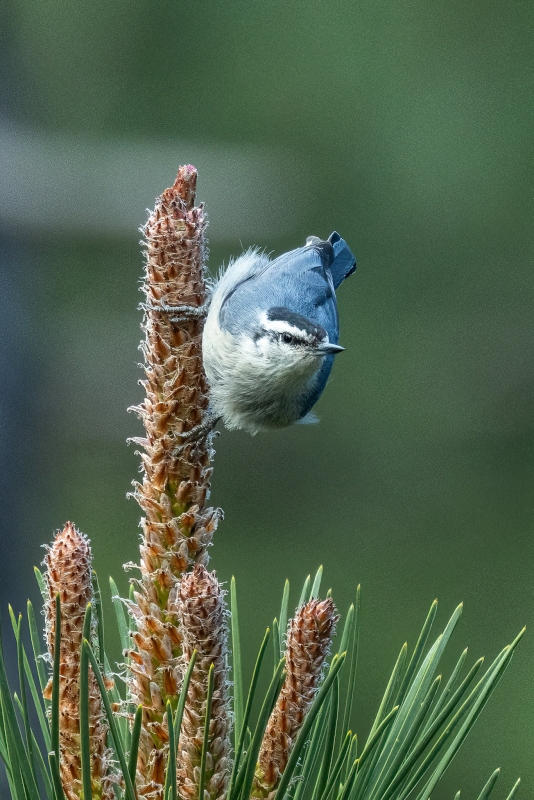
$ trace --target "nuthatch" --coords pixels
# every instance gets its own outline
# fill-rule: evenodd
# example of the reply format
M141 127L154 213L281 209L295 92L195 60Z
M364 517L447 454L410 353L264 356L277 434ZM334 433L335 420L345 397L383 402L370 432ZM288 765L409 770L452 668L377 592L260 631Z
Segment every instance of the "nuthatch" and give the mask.
M251 433L290 426L294 423L316 421L310 412L325 387L336 354L344 349L338 345L339 327L335 290L356 268L356 261L346 242L334 231L326 242L314 236L307 238L306 245L284 254L273 260L257 249L250 249L231 262L214 286L203 334L203 360L210 387L210 412L212 419L221 418L229 429L243 429Z

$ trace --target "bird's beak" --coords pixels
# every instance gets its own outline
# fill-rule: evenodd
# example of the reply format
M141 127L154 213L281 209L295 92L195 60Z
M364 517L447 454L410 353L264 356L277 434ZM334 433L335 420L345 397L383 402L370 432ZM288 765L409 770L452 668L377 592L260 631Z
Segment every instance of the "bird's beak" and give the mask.
M326 342L318 345L316 349L320 355L334 355L341 352L345 350L345 348L339 345L334 344Z

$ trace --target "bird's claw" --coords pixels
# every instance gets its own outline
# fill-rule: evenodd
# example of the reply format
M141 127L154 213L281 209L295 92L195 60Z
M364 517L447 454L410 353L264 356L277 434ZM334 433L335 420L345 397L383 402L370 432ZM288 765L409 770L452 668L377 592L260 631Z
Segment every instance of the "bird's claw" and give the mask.
M182 453L186 446L209 435L218 436L221 432L213 430L220 417L208 412L202 422L188 431L178 434L176 438L182 443L173 449L173 455L178 456Z
M156 311L164 313L173 314L170 318L170 322L177 323L194 320L202 319L206 316L208 308L207 302L199 306L187 305L171 306L161 303L155 303L151 302L140 305L144 311Z

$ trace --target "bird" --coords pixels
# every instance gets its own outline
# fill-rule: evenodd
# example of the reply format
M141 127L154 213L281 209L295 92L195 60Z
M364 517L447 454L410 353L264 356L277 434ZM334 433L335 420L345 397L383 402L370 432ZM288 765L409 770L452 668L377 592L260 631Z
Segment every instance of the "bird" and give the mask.
M325 240L311 235L303 246L272 259L258 248L250 248L228 264L213 286L203 332L203 362L210 389L210 416L212 420L222 420L227 429L243 429L251 434L318 420L310 412L324 390L336 355L345 349L338 344L339 328L336 288L356 270L356 259L345 241L336 231Z

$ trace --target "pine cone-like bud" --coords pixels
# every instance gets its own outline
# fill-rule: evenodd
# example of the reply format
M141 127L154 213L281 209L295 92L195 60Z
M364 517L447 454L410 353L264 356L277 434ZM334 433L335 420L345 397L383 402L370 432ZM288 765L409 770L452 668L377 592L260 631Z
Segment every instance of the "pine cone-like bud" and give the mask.
M184 434L203 423L208 406L208 386L202 363L202 333L205 315L203 311L207 297L204 238L206 223L203 206L194 207L197 173L193 166L180 167L175 184L159 197L144 229L146 248L145 280L142 288L147 300L143 305L145 339L141 347L145 360L145 400L133 410L141 417L147 437L132 440L143 446L142 463L144 475L142 484L135 484L135 496L146 516L142 521L144 539L141 550L143 576L150 576L158 593L165 597L174 583L174 579L196 563L206 563L208 546L217 523L217 511L203 508L209 491L211 471L211 438L205 434L187 444Z
M77 800L82 796L79 701L80 655L84 618L87 606L93 599L92 584L92 557L88 539L68 521L63 530L58 532L45 560L49 599L45 607L47 644L50 657L54 658L56 635L56 595L60 596L61 606L60 676L59 688L60 736L60 770L63 787L68 800ZM114 798L111 784L109 752L106 748L107 725L103 714L101 697L94 673L89 668L89 719L93 798ZM45 696L51 697L51 680L45 690Z
M214 686L209 733L204 800L221 800L225 797L231 766L229 757L230 743L230 719L228 689L228 668L226 611L222 589L213 572L209 573L202 565L197 565L192 572L183 578L180 585L177 605L183 639L183 667L186 668L194 650L198 652L189 687L178 747L178 793L183 800L197 800L199 789L199 773L204 733L209 666L214 665Z
M187 440L187 432L204 424L208 404L208 387L202 364L202 333L207 292L204 237L206 222L203 207L194 207L197 172L193 166L180 167L175 184L159 197L144 229L146 248L144 322L145 339L143 344L146 398L134 410L142 420L147 436L132 440L144 448L142 456L143 483L135 483L134 495L143 510L141 552L141 578L132 610L138 629L133 636L134 649L130 653L130 699L144 708L138 763L138 782L141 794L157 799L163 796L162 776L168 739L165 709L167 699L175 706L179 695L181 645L174 608L179 578L197 563L207 564L207 551L220 515L219 510L205 507L210 485L212 447L208 429Z
M252 791L252 797L265 798L274 791L287 764L293 744L317 691L324 663L331 644L338 618L333 600L329 598L323 601L311 600L300 608L288 626L285 657L286 661L286 678L265 732L260 751Z

